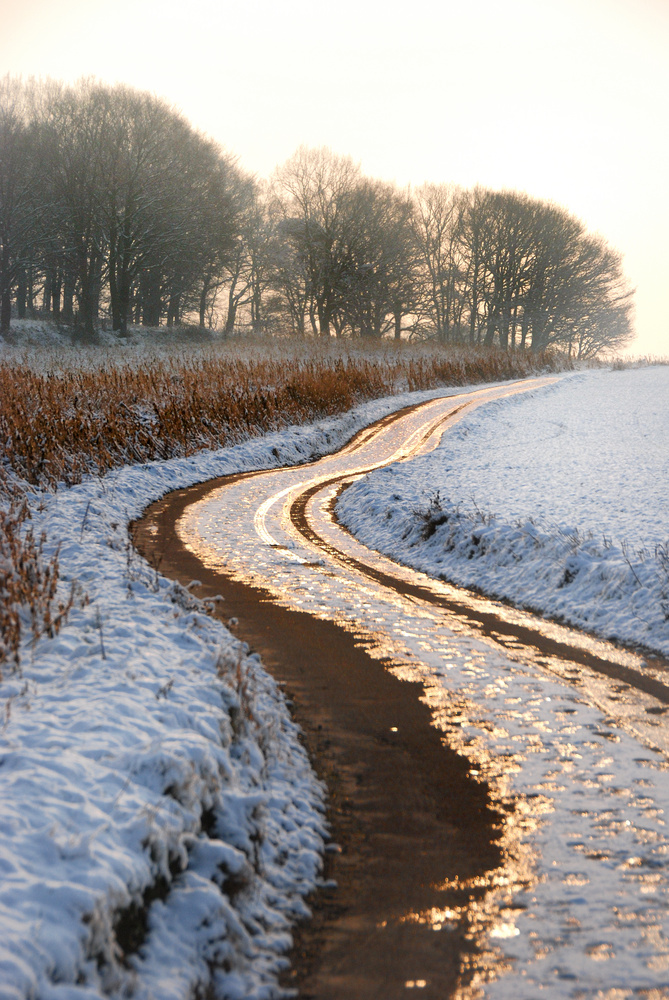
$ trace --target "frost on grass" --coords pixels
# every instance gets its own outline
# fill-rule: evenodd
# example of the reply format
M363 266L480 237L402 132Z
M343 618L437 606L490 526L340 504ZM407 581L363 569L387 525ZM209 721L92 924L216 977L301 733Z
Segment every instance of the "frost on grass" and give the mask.
M603 636L669 653L669 418L669 367L590 373L568 378L555 386L486 405L447 434L436 451L425 457L375 473L346 490L338 505L339 516L365 543L414 568L572 623Z
M72 581L68 594L58 595L59 564L58 547L49 546L44 532L37 538L30 522L30 508L25 498L14 497L6 502L5 509L0 508L0 672L5 664L19 665L19 653L22 635L29 634L34 642L44 633L52 639L60 630L75 602L85 603L85 597L79 593L76 582Z

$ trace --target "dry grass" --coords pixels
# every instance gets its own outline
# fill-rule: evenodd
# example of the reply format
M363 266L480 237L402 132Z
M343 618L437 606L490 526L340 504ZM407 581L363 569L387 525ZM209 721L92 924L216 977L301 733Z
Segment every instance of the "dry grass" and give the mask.
M58 552L46 557L44 552L45 536L35 537L31 527L26 525L30 515L26 503L13 502L6 511L0 510L0 665L7 662L18 666L21 637L27 626L34 639L44 634L54 637L74 603L75 589L73 585L67 600L58 602L56 593L59 571Z
M669 365L669 356L628 356L615 356L609 359L609 363L612 370L622 370L645 367L655 365Z
M292 356L245 358L213 353L147 360L132 364L104 363L96 368L75 366L44 372L27 363L0 363L0 439L4 446L3 464L22 480L49 489L60 483L73 484L89 473L100 474L122 465L189 455L206 448L218 448L267 431L344 412L360 402L403 391L521 377L559 364L555 358L490 352L451 352L406 350L348 354L323 351L320 357L294 351Z
M22 633L55 635L75 600L74 592L64 601L57 600L58 553L46 556L44 538L36 539L29 525L28 505L11 497L9 484L51 489L62 483L72 485L88 474L99 475L122 465L189 455L206 448L219 448L271 430L342 413L358 403L404 391L502 380L566 366L563 358L487 351L451 351L403 346L356 350L308 344L258 350L247 344L237 349L204 350L120 359L118 351L86 356L41 354L0 362L0 660L18 665Z

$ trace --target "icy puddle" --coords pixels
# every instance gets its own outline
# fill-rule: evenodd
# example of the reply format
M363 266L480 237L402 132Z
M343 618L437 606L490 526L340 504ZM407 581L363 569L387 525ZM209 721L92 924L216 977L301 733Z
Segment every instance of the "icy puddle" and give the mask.
M431 924L436 933L446 934L464 922L480 948L473 985L460 995L529 1000L543 994L552 998L669 998L669 845L664 815L669 796L665 705L650 696L591 673L586 667L546 661L544 669L526 657L521 644L500 646L443 609L383 587L299 537L290 521L290 500L317 478L358 470L363 456L354 454L326 459L309 469L262 474L220 489L188 510L179 525L180 536L204 561L240 580L269 589L279 603L341 624L393 671L422 682L436 722L449 744L468 756L474 780L488 780L507 819L504 832L505 864L490 876L484 902L457 910L405 914L404 920ZM331 534L332 544L357 548L327 521L327 498L312 502L310 517L318 529ZM404 985L417 995L430 984L414 979ZM403 568L405 578L422 578Z

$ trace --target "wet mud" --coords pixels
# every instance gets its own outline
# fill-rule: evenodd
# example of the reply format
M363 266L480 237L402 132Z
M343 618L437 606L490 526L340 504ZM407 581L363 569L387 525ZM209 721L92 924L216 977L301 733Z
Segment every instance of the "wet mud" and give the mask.
M334 624L274 604L268 593L230 579L204 565L180 540L174 527L185 508L225 482L220 480L175 492L152 505L133 527L133 544L160 573L186 584L197 578L202 584L193 591L202 597L223 595L218 612L222 620L238 619L233 631L261 656L265 665L284 686L314 767L328 787L328 818L332 841L326 857L325 885L310 901L314 918L298 927L285 985L297 986L300 997L318 1000L393 1000L419 988L421 998L452 997L466 982L475 946L465 921L446 927L415 916L464 907L485 892L485 874L500 865L498 838L503 818L490 802L486 785L470 778L468 760L445 746L422 699L423 685L398 679L364 649L353 634Z

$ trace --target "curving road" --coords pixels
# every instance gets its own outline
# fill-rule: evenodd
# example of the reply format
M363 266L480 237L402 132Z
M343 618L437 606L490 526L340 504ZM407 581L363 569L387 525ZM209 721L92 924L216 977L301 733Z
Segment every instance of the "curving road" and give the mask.
M336 522L336 497L346 485L374 468L415 457L434 448L445 432L475 406L553 381L547 377L439 398L388 417L357 435L341 452L307 466L238 476L178 498L177 506L156 508L156 525L174 521L179 543L192 561L181 572L220 581L261 596L267 623L254 637L263 654L281 634L315 621L309 652L296 648L288 684L311 718L297 716L319 746L336 803L346 852L355 853L356 839L376 838L363 868L373 868L382 852L398 860L374 873L376 889L335 857L334 876L361 880L359 896L371 899L355 913L356 889L332 890L313 943L305 942L300 983L304 996L395 998L417 989L421 997L480 996L521 998L669 996L669 847L664 818L669 796L669 737L664 717L669 701L669 673L663 661L620 649L405 569L361 545ZM375 833L346 818L346 802L376 769L388 796L384 806L370 791L356 808ZM345 753L328 749L344 722L333 705L359 705ZM403 764L386 763L374 755L396 746ZM309 683L326 692L317 706ZM412 859L405 875L398 872L408 853Z

